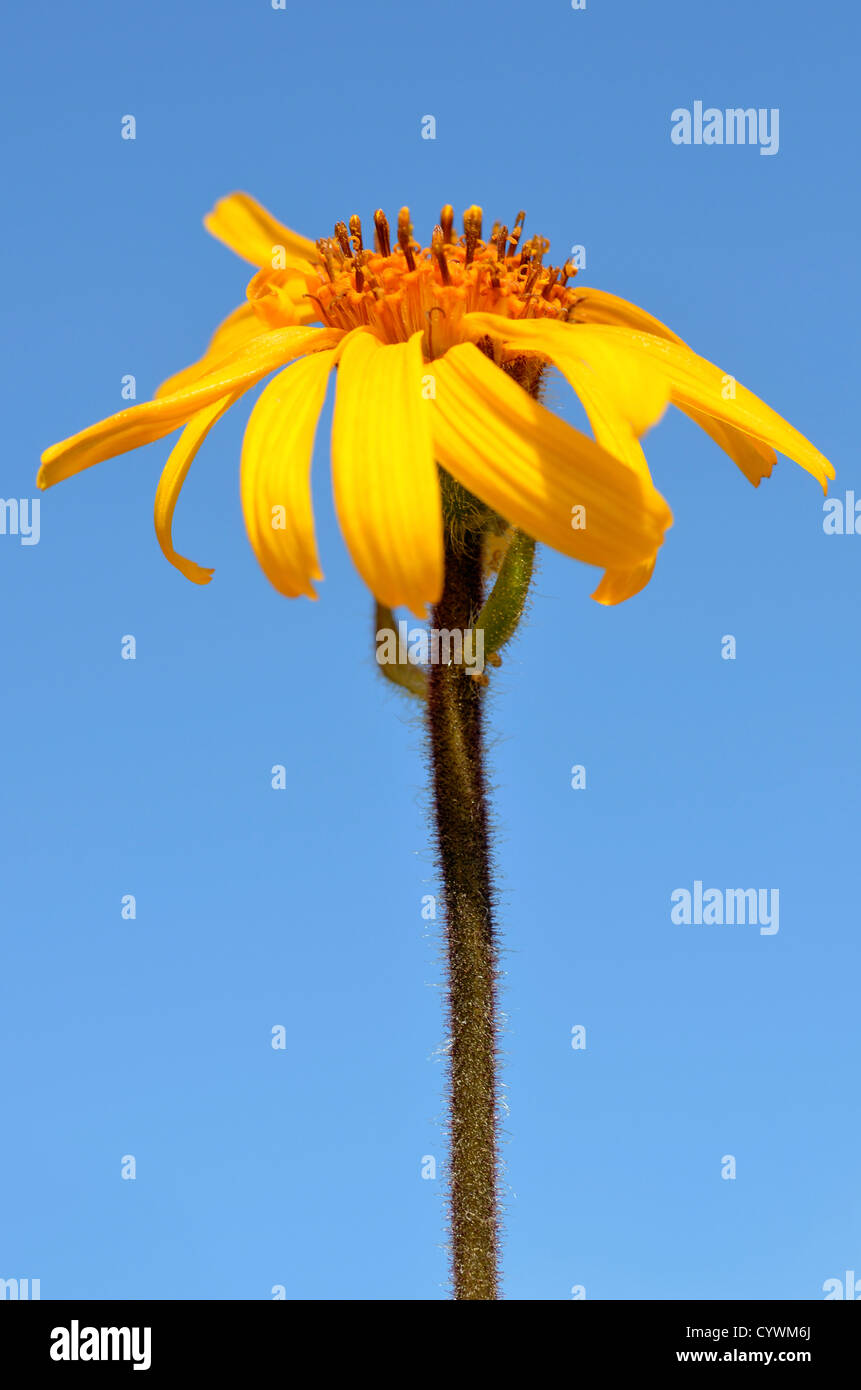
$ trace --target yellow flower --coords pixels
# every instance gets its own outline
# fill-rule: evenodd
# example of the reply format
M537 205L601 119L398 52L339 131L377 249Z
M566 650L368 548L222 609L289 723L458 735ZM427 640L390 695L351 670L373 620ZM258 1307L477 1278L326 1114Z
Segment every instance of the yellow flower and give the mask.
M671 402L688 414L730 455L754 486L771 473L777 448L827 485L832 466L811 444L760 400L695 353L657 319L609 293L567 285L575 268L544 265L548 242L539 236L522 242L523 213L510 231L497 223L485 242L480 208L467 209L462 237L454 233L452 207L444 208L428 248L414 242L407 209L401 210L394 248L383 212L375 213L375 250L365 249L359 218L336 225L334 237L312 242L284 228L248 195L235 194L219 202L205 222L211 233L260 268L248 285L247 300L218 328L203 358L164 383L152 401L132 407L46 450L37 483L45 488L89 466L184 428L160 479L155 500L155 531L164 554L188 579L205 584L213 573L176 553L172 540L173 512L188 469L211 426L245 392L274 370L286 366L264 389L250 416L241 453L241 498L249 538L266 576L283 595L316 597L312 582L320 578L309 480L314 434L332 368L339 369L330 452L337 516L356 567L378 600L392 608L404 603L419 616L440 597L443 578L443 521L438 465L504 519L567 555L606 570L593 597L616 604L647 584L672 514L652 482L639 439ZM536 399L548 364L557 368L580 396L595 439L563 422Z

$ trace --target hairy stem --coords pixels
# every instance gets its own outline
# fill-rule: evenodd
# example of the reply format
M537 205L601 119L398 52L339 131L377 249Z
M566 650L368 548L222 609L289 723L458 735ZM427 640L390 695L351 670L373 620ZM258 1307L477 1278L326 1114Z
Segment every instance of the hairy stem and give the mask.
M450 1214L454 1299L495 1300L499 1294L498 1266L497 1029L497 950L494 928L483 732L483 689L463 665L437 663L429 670L428 715L437 846L442 877L447 939L450 1118ZM474 622L483 600L481 535L473 531L446 541L446 574L443 595L432 616L435 629L465 632Z

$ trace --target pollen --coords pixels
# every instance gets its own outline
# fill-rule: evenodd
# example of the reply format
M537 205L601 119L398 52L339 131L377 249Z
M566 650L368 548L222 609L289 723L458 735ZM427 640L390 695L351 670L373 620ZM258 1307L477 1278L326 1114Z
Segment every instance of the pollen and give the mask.
M464 315L478 310L516 319L546 318L569 322L575 305L575 292L566 285L577 269L568 261L560 269L545 263L550 243L539 235L523 241L524 213L519 211L511 232L506 224L495 223L485 239L482 209L473 205L464 212L462 236L455 233L453 208L446 204L426 246L415 240L408 207L399 210L394 237L382 209L374 213L374 249L365 246L359 216L336 223L332 236L316 241L317 258L308 265L260 270L247 289L255 313L271 328L306 322L311 314L325 325L339 330L369 329L385 343L402 343L421 330L426 360L436 359L465 338L460 326Z

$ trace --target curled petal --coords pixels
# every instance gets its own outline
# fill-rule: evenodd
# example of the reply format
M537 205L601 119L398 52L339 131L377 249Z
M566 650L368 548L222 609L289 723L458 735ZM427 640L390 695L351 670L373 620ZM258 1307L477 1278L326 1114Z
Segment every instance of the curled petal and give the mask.
M669 379L672 401L685 409L701 413L726 426L733 427L756 441L789 457L814 476L826 492L827 481L835 476L833 466L805 437L753 393L715 366L683 346L652 334L609 328L594 328L592 332L614 335L624 332L631 345L661 367Z
M170 455L160 478L155 497L154 516L156 534L161 550L170 563L192 582L203 585L209 582L214 571L200 566L177 553L174 548L172 538L172 522L177 501L190 467L210 429L235 401L239 393L234 393L218 400L197 412L185 427Z
M653 558L672 519L667 504L647 478L539 404L472 344L461 344L430 365L435 376L434 445L438 460L460 483L525 532L570 556L603 567L632 567Z
M655 557L631 568L620 567L608 569L591 597L598 602L606 606L616 605L636 595L650 582L655 565Z
M465 329L477 338L488 334L508 352L526 351L539 352L561 371L581 399L598 443L650 479L648 467L638 438L661 417L669 401L669 386L662 372L623 342L610 342L587 326L567 325L545 319L511 320L492 314L468 314L463 321Z
M694 409L680 401L674 401L678 408L703 429L734 461L748 480L756 487L763 477L770 477L777 455L771 447L729 423L715 419L705 412ZM641 331L686 347L684 341L658 319L620 297L598 290L585 288L578 291L574 314L577 323L613 326Z

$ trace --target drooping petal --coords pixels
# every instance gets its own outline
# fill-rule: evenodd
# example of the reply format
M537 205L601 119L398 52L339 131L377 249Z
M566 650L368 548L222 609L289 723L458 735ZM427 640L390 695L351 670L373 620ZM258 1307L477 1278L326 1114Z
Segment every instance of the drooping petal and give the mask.
M689 407L678 405L682 412L707 433L721 449L730 456L753 487L758 487L761 480L770 477L777 460L774 450L760 441L725 423Z
M619 329L596 327L591 331L608 335L624 333L630 343L661 366L670 381L672 401L685 409L698 411L726 425L733 426L752 438L792 459L814 476L826 492L827 481L835 476L833 466L805 437L750 391L714 365L683 346L652 334Z
M606 606L616 605L636 595L650 582L655 566L655 557L633 567L615 567L606 570L598 586L591 595L594 600Z
M470 314L463 319L464 329L471 334L490 336L508 349L538 350L561 371L580 398L597 442L651 483L651 474L639 438L662 414L669 400L669 385L661 372L622 344L608 343L586 325L567 325L545 319L510 320L491 314ZM639 593L651 580L656 556L634 566L609 567L591 597L604 605L616 605Z
M688 346L680 337L659 320L637 306L617 296L598 290L578 287L574 318L577 323L614 326L652 334L684 347ZM772 448L731 425L717 420L678 401L673 402L697 424L729 455L752 484L758 486L763 477L770 477L777 456Z
M423 367L422 332L414 333L408 342L384 346L368 331L355 334L343 350L339 368L332 437L332 459L335 502L342 531L357 569L374 595L391 609L405 603L418 617L425 617L425 605L439 600L443 581L443 531L441 499L431 434L432 406L423 397L422 377L433 369Z
M588 326L566 325L546 319L510 320L498 315L475 313L463 317L463 329L474 337L489 336L509 351L536 351L553 363L563 374L581 399L598 443L651 479L638 438L661 417L669 401L669 386L663 373L643 356L632 351L624 341L611 342Z
M154 398L177 393L213 369L224 359L244 343L268 331L266 326L255 313L251 304L246 302L236 308L216 329L203 356L195 362L163 381L154 394Z
M642 474L545 409L472 344L459 344L427 368L435 375L434 445L438 461L466 488L495 508L503 517L536 538L573 557L603 567L632 567L653 558L672 519L666 502Z
M620 421L638 439L660 420L669 403L670 393L665 378L646 358L639 359L616 339L609 340L600 332L588 326L566 328L559 324L550 324L546 339L551 359L578 393L589 399L596 416L593 426L603 434L617 432Z
M290 598L303 594L316 599L312 581L322 579L317 553L310 482L312 452L318 418L325 396L329 373L337 360L337 349L307 356L277 375L264 389L250 416L243 443L241 469L241 498L248 536L261 567L275 588Z
M770 476L776 457L773 450L730 426L688 408L684 413L697 423L734 461L752 484L757 487L763 477ZM650 582L655 562L647 562L630 570L609 568L591 597L604 605L617 604L639 593ZM596 429L596 437L615 453L627 458L636 466L637 460L633 452L620 453L620 446L624 447L624 439L618 439L613 443L599 435ZM642 458L642 467L648 467L639 444L634 440L628 450L638 450Z
M655 363L649 363L650 379L643 380L642 363L617 336L609 341L593 331L591 323L564 325L551 320L515 320L506 341L538 342L544 334L546 355L563 373L582 400L597 440L612 452L641 468L648 466L637 438L658 419L670 393L669 382ZM673 401L727 453L754 486L770 474L777 459L773 449L728 424ZM594 310L595 303L621 327L625 316L641 325L654 324L655 336L664 336L684 347L679 337L639 308L598 291L586 291ZM502 339L504 324L511 322L499 316L472 314L464 318L464 325L474 333L480 330ZM552 350L559 339L577 348L577 354Z
M516 324L516 332L502 335L505 348L536 347L562 372L582 402L597 442L651 483L651 472L638 438L661 417L669 399L669 385L650 364L645 372L628 349L618 352L596 341L588 325L566 326L544 320L525 320ZM633 567L615 567L607 569L591 598L604 605L616 605L636 595L648 584L654 571L656 555ZM488 320L482 330L496 336L489 315L473 316L463 321L468 324L477 317Z
M173 547L172 534L173 516L178 498L191 464L210 429L235 401L240 393L231 393L205 407L192 416L172 451L158 483L154 507L155 530L159 545L166 558L189 580L200 585L210 582L214 570L200 566L177 553Z
M288 229L251 196L241 192L236 192L220 200L204 219L204 224L208 231L242 257L258 267L272 266L275 249L283 246L286 261L306 263L317 259L317 250L314 242Z
M177 429L199 411L228 394L252 385L277 367L303 354L333 347L342 335L340 330L289 327L263 334L240 346L215 369L179 392L129 408L45 450L36 485L44 489L104 460L161 438Z

